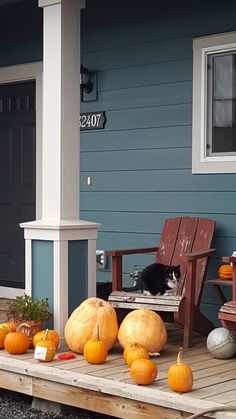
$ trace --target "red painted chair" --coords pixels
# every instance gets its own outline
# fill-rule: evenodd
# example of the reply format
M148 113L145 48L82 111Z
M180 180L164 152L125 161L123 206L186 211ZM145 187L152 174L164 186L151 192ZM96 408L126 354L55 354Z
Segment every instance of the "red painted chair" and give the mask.
M223 262L230 263L234 264L233 265L232 287L232 301L226 302L221 306L219 313L219 319L221 320L222 326L234 332L236 332L236 258L235 256L231 256L229 257L223 257Z
M195 217L178 217L171 219L167 219L164 224L159 246L141 249L117 250L108 251L107 255L112 257L112 286L113 291L109 297L110 303L117 309L125 310L123 314L130 310L146 307L157 312L162 316L164 320L177 322L183 325L184 331L184 347L192 346L193 331L195 330L206 335L213 329L213 325L200 311L199 307L203 289L208 259L215 250L210 248L215 226L215 222L207 219ZM170 265L181 265L181 278L179 284L178 291L176 296L148 296L138 293L128 293L122 291L122 260L123 256L133 254L149 253L156 252L155 262Z

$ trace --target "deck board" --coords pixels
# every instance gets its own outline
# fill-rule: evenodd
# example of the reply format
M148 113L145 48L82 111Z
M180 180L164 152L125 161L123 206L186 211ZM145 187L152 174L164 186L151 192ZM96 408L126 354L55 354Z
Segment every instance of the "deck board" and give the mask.
M167 381L167 375L168 369L176 360L177 353L182 341L182 330L175 325L168 325L168 343L158 358L152 358L158 368L158 378L151 386L138 386L133 382L123 358L123 350L118 344L111 350L105 363L98 365L88 364L82 355L77 355L74 359L61 361L56 356L53 362L47 363L41 363L33 358L33 349L22 355L10 355L5 350L0 351L0 386L27 394L95 411L122 418L138 418L147 419L155 417L172 419L182 419L205 408L214 407L221 405L236 405L236 367L235 358L223 360L213 358L206 348L206 338L195 333L194 340L194 346L184 351L183 361L191 365L194 377L194 386L191 392L184 394L178 394L169 389ZM236 417L235 412L224 412L222 417L219 413L214 413L209 417L218 418L223 417L227 419Z

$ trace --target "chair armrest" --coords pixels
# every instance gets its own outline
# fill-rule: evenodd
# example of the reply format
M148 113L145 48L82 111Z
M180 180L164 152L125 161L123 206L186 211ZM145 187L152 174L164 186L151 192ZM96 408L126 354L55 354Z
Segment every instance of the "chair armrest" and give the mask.
M106 255L112 257L112 290L115 291L121 291L122 289L122 257L126 255L145 253L156 252L158 248L157 246L155 247L144 248L134 249L128 249L110 250L106 251Z
M205 251L204 251L188 253L181 255L189 261L194 261L201 258L211 256L215 251L216 253L216 249L209 249Z
M119 256L134 254L137 254L153 252L157 252L158 248L157 246L155 247L144 248L128 249L108 250L106 251L106 255L114 257Z
M222 261L228 263L232 262L232 263L236 264L236 257L234 256L228 256L226 257L222 257Z

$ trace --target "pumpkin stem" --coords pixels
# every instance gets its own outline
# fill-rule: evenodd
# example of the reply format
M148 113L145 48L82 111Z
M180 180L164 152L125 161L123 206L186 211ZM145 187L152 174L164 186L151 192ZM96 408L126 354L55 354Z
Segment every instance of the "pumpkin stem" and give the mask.
M152 352L154 353L150 352L148 353L150 357L156 357L160 356L160 353L156 352Z
M182 362L181 362L183 354L183 350L181 346L179 349L179 351L177 357L177 365L182 365Z
M44 336L44 339L42 340L46 341L48 336L49 329L46 329Z

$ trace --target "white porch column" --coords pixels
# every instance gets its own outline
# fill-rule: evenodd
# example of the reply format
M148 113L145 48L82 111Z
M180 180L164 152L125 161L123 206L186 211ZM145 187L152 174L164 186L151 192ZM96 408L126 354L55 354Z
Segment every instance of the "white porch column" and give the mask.
M78 256L78 263L87 265L78 281L78 293L81 288L86 288L87 296L96 295L96 247L95 242L97 235L98 224L83 221L79 219L79 129L80 99L80 12L84 5L84 0L39 0L39 7L43 7L44 31L43 85L42 174L42 219L20 225L25 229L26 249L26 289L38 297L39 291L39 281L46 276L50 277L50 269L53 273L52 284L49 279L44 285L42 296L46 296L48 283L48 293L51 286L54 317L54 327L63 335L64 324L68 317L68 292L70 272L74 269L68 263L75 263L69 253L70 241L82 241L82 245L83 260ZM44 261L54 268L48 268L41 266ZM46 273L40 275L40 268L46 269ZM48 243L52 244L52 252Z

